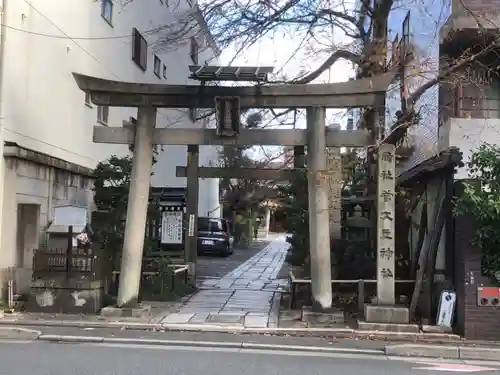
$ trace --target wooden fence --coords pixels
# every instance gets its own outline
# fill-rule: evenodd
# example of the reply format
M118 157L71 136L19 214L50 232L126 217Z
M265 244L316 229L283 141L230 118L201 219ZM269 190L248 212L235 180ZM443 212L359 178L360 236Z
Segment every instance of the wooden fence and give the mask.
M34 250L33 263L33 279L53 277L58 278L63 277L67 279L78 277L84 278L88 280L97 280L105 278L107 260L104 256L103 252L90 249L79 249L75 248L70 251L65 248L42 248Z

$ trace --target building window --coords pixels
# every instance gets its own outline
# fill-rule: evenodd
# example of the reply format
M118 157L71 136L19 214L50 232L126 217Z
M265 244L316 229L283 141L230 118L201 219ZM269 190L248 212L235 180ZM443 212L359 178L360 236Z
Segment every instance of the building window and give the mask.
M78 176L72 173L70 173L69 178L69 186L76 187L78 186Z
M159 78L161 78L161 66L162 66L160 58L158 56L154 55L154 71L155 75Z
M85 177L81 176L80 177L79 184L81 189L83 189L87 188L87 179Z
M98 106L97 109L97 120L98 122L106 125L108 124L109 114L109 106Z
M146 40L136 28L134 28L132 38L133 36L132 47L132 54L133 60L143 71L147 71L148 44Z
M163 78L167 79L167 68L165 64L163 66Z
M85 104L90 107L92 107L91 101L91 97L90 93L87 93L86 91L85 96Z
M101 0L101 15L111 26L112 24L113 8L113 4L112 0Z
M195 38L191 36L190 41L190 57L193 63L196 65L198 64L199 46Z

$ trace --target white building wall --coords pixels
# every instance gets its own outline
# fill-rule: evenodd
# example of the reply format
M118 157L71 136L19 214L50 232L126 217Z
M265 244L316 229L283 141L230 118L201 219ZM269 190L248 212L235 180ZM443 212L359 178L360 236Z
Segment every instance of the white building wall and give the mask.
M188 38L173 50L163 51L157 43L163 34L159 29L165 30L165 25L171 25L177 15L190 9L187 0L168 6L168 1L154 0L135 0L122 7L122 1L114 1L113 19L110 25L101 15L101 0L0 0L3 12L4 45L3 66L1 84L0 119L5 142L15 142L21 147L92 169L112 154L123 155L128 152L128 146L95 144L92 139L92 129L97 123L97 106L85 104L85 94L79 90L72 76L73 72L120 81L183 84L188 83L188 65L192 63L189 56L190 51ZM22 204L35 204L38 208L37 233L44 230L54 204L75 204L92 205L90 185L78 176L67 174L58 179L54 169L15 159L7 159L3 179L4 196L0 265L0 292L2 275L5 281L6 270L31 267L29 255L19 264L19 241L16 221ZM154 182L162 186L183 186L175 176L175 165L185 165L185 147L166 147L155 169ZM132 30L135 26L148 41L148 66L145 72L132 61ZM156 127L193 127L186 110L159 110ZM135 108L110 108L108 126L122 126L122 121L138 115ZM214 192L215 179L209 189L200 186L201 205L213 206L218 197L208 195ZM154 52L167 67L166 77L154 75ZM200 41L200 64L211 60L215 54ZM200 160L205 164L205 157L215 157L202 154ZM206 212L206 207L199 208Z
M448 147L455 147L459 148L463 156L463 162L467 163L474 152L477 151L481 144L486 143L497 146L500 145L500 119L487 119L451 118L439 128L439 148L442 150ZM456 181L469 178L469 172L466 166L461 168L457 168L457 172L454 177Z
M186 166L187 162L187 146L163 146L157 158L158 162L154 165L154 169L152 179L152 186L157 187L186 187L187 183L186 178L182 177L176 177L176 166ZM221 217L221 211L219 197L219 179L199 179L199 194L198 215L202 216ZM218 148L215 146L200 146L199 151L199 166L215 166L215 162L219 156Z
M187 146L182 146L166 145L161 147L157 159L157 163L153 166L152 186L157 187L187 187L187 180L183 177L176 177L176 166L187 166ZM199 194L198 215L204 217L208 216L213 217L221 217L222 213L219 197L219 179L199 179ZM199 166L215 166L219 156L220 147L216 146L199 146ZM215 124L211 121L203 119L192 125L198 127L211 127ZM185 127L185 125L179 124L174 124L168 127Z
M92 168L111 153L126 153L126 146L97 145L92 142L92 126L96 124L97 111L95 107L85 106L83 93L77 87L70 73L75 72L115 80L138 82L183 84L188 82L189 40L177 50L157 54L167 66L167 79L157 77L153 71L153 60L154 46L161 36L161 32L143 32L164 26L174 19L173 10L158 0L148 0L132 1L123 8L115 1L112 26L101 16L100 0L82 0L67 2L56 0L3 0L8 2L4 22L13 28L6 29L5 46L5 55L2 103L6 140L17 142L25 147L84 166ZM145 73L132 60L132 27L142 32L149 44L148 68ZM158 117L158 127L170 126L174 123L189 126L185 110L161 110ZM119 108L110 108L109 126L121 126L123 120L136 115L135 109ZM189 5L180 3L175 12L185 11Z
M166 145L161 147L160 152L157 158L158 162L153 167L152 186L157 187L186 187L187 183L186 178L176 177L176 166L187 166L187 146ZM220 217L221 213L219 197L219 179L200 179L199 184L199 194L198 215L203 216ZM215 126L213 116L207 117L203 117L201 112L198 114L199 120L194 123L186 124L186 110L171 110L170 118L174 120L165 126L172 128L184 128L188 126L193 126L199 128L210 128ZM199 166L215 166L215 162L219 157L219 151L220 147L214 146L199 146ZM212 65L217 65L217 60L212 49L205 48L200 51L199 64L202 65L206 62ZM199 82L191 79L184 79L184 82L174 82L195 85L199 84ZM190 60L188 64L193 64ZM187 71L185 77L189 74Z

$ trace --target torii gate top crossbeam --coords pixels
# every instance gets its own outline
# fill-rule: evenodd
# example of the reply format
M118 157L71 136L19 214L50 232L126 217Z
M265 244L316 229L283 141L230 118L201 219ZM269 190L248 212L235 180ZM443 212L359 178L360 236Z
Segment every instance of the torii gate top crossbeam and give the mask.
M76 73L72 73L78 86L82 91L90 93L92 102L97 105L105 105L119 107L127 107L150 106L165 108L214 108L214 97L223 96L239 97L241 108L296 108L315 107L338 108L373 106L379 103L379 99L384 98L388 87L394 79L395 73L387 73L379 76L340 83L326 84L249 86L232 87L187 85L152 84L123 82L101 79Z

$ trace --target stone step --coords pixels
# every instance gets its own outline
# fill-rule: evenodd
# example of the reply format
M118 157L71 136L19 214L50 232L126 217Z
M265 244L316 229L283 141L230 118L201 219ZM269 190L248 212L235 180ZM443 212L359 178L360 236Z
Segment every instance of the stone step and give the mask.
M365 304L364 309L364 314L366 322L382 323L405 324L409 324L409 310L406 306L392 305Z
M362 321L358 321L358 329L365 331L377 331L405 333L417 333L420 331L418 325L414 324L408 324L386 323L378 323Z
M138 305L140 306L128 308L126 307L121 308L112 306L107 306L101 309L101 315L107 317L124 317L145 318L151 316L151 305Z
M323 312L318 312L312 311L312 307L307 306L302 307L301 321L305 322L313 326L328 326L336 324L342 324L345 320L343 311L339 309L333 308L331 310Z
M433 325L425 325L425 324L421 326L421 328L422 332L429 333L438 333L436 334L443 333L452 333L453 331L454 330L450 327L441 326Z

